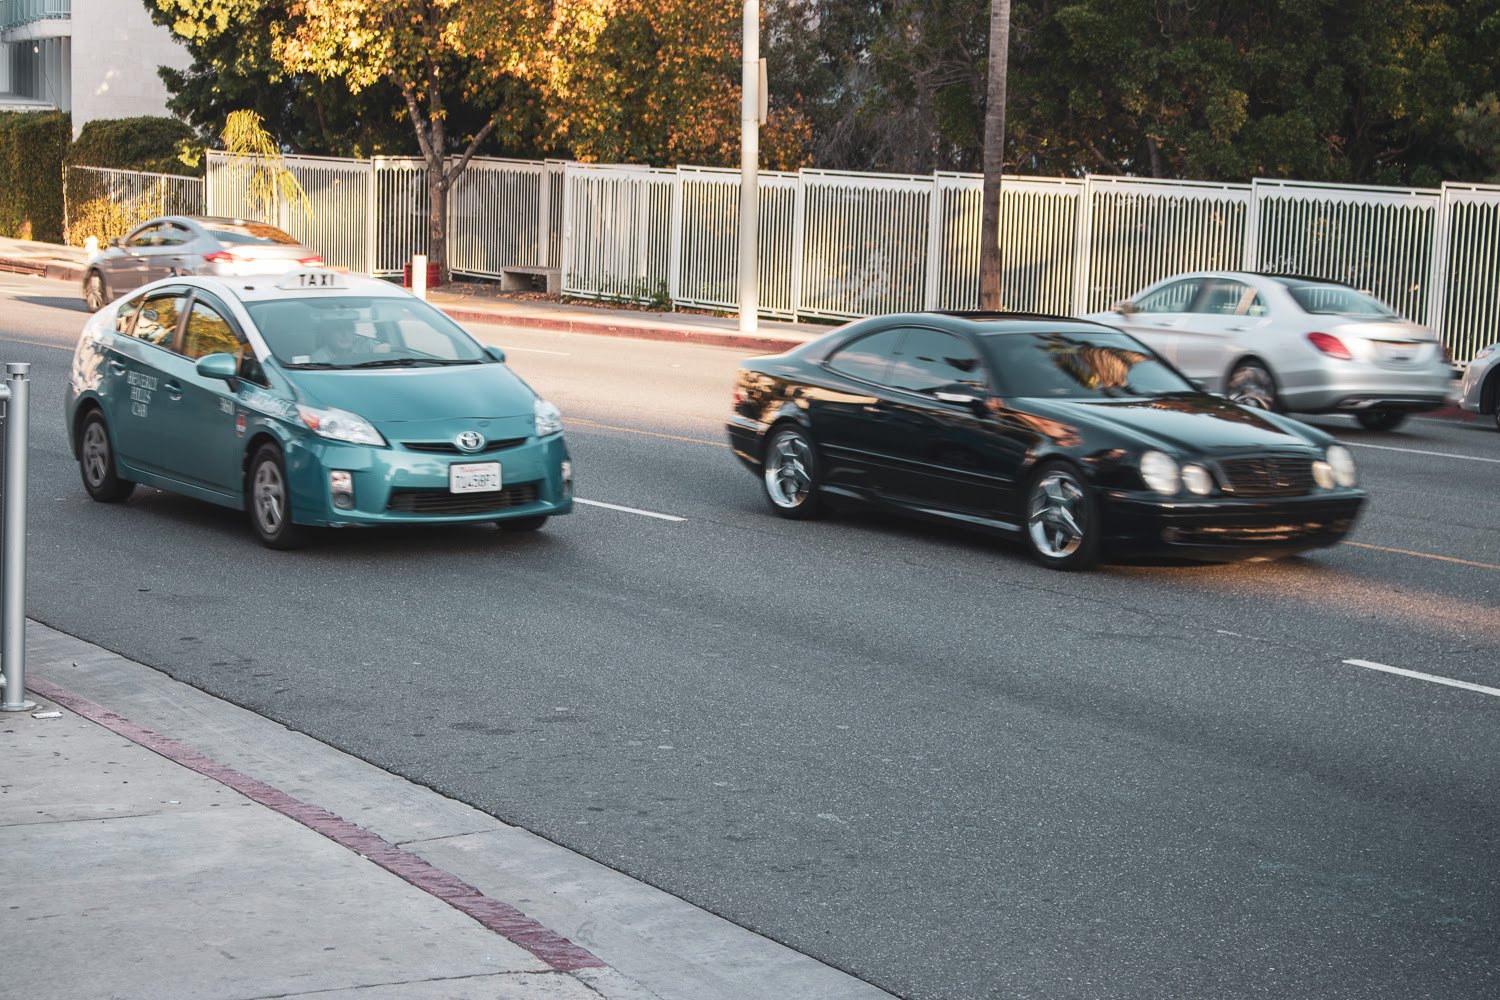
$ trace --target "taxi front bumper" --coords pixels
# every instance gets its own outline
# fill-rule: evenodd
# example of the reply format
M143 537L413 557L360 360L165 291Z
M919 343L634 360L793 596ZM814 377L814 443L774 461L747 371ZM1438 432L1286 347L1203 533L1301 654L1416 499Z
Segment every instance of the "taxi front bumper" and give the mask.
M428 524L485 522L571 513L573 503L570 457L561 433L496 452L477 455L423 453L398 447L369 447L313 438L285 450L294 522L333 527L423 523ZM450 489L450 468L453 464L499 463L500 489L453 494ZM331 473L349 473L349 494L335 493Z

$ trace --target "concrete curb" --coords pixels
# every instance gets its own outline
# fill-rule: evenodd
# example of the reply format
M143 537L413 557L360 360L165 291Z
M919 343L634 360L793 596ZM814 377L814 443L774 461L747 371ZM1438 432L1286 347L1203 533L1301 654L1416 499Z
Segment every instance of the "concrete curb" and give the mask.
M64 263L0 257L0 272L28 274L51 279L75 282L81 282L86 270L82 267Z
M633 324L570 318L553 318L530 315L512 315L433 303L446 314L459 321L492 324L575 333L686 343L779 353L808 341L798 339L765 337L671 326L645 326Z

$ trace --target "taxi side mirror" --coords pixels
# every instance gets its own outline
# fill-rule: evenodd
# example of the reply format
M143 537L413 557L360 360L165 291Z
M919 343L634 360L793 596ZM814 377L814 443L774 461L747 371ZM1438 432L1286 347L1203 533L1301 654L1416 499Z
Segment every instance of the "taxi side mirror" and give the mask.
M491 345L485 347L485 352L495 360L503 363L506 359L506 355L502 348Z
M239 362L235 356L227 353L214 353L199 358L196 363L196 371L202 377L229 381L238 377Z

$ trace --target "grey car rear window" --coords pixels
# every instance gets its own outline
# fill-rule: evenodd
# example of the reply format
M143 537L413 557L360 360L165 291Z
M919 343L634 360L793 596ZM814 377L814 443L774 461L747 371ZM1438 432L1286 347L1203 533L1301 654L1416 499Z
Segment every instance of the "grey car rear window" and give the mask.
M1301 308L1308 313L1317 314L1380 318L1394 318L1398 316L1396 312L1372 296L1348 287L1337 285L1306 284L1289 286L1288 291Z
M218 223L204 225L206 230L223 244L299 245L297 240L283 231L267 224L252 222L230 224Z

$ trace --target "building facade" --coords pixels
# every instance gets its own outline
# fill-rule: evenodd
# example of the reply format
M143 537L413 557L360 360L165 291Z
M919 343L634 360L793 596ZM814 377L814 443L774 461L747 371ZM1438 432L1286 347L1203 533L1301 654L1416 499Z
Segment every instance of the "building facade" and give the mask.
M56 109L71 112L75 135L90 120L166 114L168 94L158 75L158 66L186 67L190 56L166 28L153 24L142 0L0 0L0 109Z

